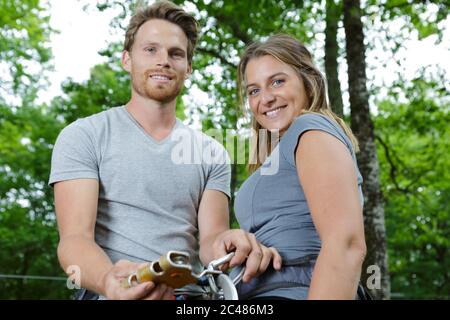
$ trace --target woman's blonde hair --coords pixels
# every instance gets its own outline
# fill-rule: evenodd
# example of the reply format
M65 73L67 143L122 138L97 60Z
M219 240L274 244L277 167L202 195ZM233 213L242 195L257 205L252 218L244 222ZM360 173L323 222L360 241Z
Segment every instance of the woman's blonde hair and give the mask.
M266 41L253 43L247 47L242 56L238 68L238 89L241 106L245 109L246 102L245 79L245 73L248 62L252 59L261 57L266 55L270 55L281 62L286 63L294 69L304 84L308 100L308 104L301 112L301 114L310 113L315 113L327 116L335 121L341 127L352 143L355 152L359 151L358 141L346 123L332 111L327 99L327 86L326 79L314 64L310 53L303 44L291 36L284 34L280 34L269 37ZM251 143L250 152L249 170L252 172L259 168L265 160L257 155L268 153L261 153L258 132L262 127L252 116L252 128L256 134ZM271 137L270 131L264 147L270 150Z

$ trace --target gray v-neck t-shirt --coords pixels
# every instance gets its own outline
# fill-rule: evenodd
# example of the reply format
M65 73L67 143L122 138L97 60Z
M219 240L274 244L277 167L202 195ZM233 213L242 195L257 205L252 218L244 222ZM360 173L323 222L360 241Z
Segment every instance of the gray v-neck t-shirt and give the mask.
M99 194L97 216L95 228L95 240L105 251L114 263L121 258L133 261L153 261L170 250L186 251L191 255L193 265L199 267L198 252L198 231L197 214L203 192L208 189L218 190L230 197L230 174L229 159L223 146L213 139L186 126L178 119L169 136L160 141L154 140L139 124L123 106L118 107L75 121L62 130L54 146L49 184L72 179L95 179L99 181Z

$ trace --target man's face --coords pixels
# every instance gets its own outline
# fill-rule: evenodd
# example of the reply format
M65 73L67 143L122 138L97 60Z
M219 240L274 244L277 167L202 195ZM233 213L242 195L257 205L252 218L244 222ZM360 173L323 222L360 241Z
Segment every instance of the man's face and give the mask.
M159 19L151 19L143 24L137 32L131 52L124 51L122 61L124 69L130 72L133 90L142 97L158 101L164 103L170 102L176 99L183 87L184 81L187 75L191 73L191 67L187 59L187 54L188 40L182 29L177 25L167 21Z

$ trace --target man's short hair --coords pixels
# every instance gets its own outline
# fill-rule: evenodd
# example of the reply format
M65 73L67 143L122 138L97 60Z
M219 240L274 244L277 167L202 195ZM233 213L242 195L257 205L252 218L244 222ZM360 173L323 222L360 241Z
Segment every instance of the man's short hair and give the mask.
M160 19L168 21L177 25L183 30L188 39L187 56L189 64L191 64L198 37L198 23L196 19L181 8L173 3L168 1L159 1L150 6L138 9L134 16L131 19L126 32L124 46L124 50L130 52L134 43L136 34L141 26L146 22L152 19Z

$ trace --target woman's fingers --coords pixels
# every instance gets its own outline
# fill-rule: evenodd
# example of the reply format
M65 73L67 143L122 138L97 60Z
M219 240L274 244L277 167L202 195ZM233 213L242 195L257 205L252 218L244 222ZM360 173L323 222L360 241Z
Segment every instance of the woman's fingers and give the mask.
M273 247L269 247L271 248L267 248L272 252L273 266L273 268L276 270L280 270L282 266L282 258L278 251Z
M258 242L253 234L248 234L248 239L250 243L252 249L247 259L246 265L246 269L243 276L243 281L246 282L250 281L250 279L260 273L261 265L262 260L263 262L264 253L262 249L262 245Z

